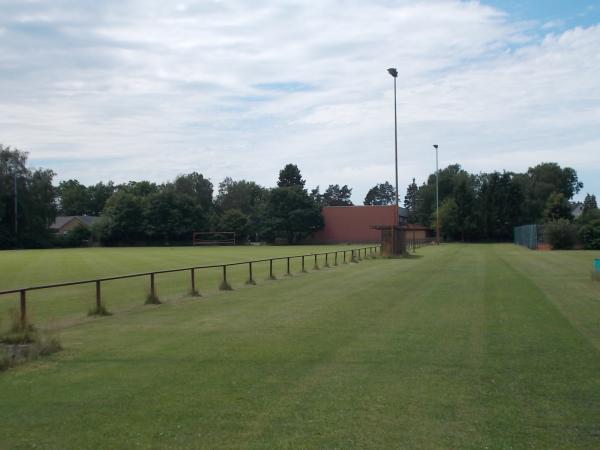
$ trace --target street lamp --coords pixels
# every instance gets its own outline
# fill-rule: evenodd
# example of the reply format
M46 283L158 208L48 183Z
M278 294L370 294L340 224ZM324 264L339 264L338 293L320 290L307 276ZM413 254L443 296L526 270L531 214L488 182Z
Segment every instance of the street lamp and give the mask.
M398 178L398 163L397 140L397 117L396 94L396 79L398 75L397 69L393 68L388 68L388 72L394 79L394 108L395 130L395 187L397 214L399 214L399 201ZM396 219L399 221L399 218Z
M434 144L433 146L436 152L436 242L438 246L440 243L440 239L439 216L439 179L438 156L438 145Z

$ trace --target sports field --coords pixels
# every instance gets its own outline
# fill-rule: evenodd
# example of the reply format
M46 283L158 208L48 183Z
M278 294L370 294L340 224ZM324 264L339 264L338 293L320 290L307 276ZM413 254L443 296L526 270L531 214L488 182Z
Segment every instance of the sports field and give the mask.
M600 448L600 282L591 282L592 261L600 252L534 252L511 245L446 245L420 249L413 258L370 260L267 282L230 292L213 292L202 298L175 297L163 305L126 308L113 316L83 321L65 327L60 335L66 350L51 357L0 373L0 448L501 448ZM110 257L111 248L27 254L17 261L14 252L0 253L2 286L72 278L85 270L93 271L104 257L103 274L120 272L123 262ZM167 267L188 264L179 252L195 250L137 249L122 257L130 262L125 271L144 269L151 254ZM244 250L273 256L274 247ZM222 249L225 260L241 249ZM57 258L73 261L72 265L52 262ZM6 271L20 278L7 280Z

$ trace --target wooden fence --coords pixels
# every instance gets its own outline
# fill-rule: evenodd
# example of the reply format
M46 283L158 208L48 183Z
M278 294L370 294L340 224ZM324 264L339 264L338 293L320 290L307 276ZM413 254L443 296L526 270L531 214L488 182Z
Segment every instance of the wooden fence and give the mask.
M199 295L196 284L196 270L222 268L222 281L218 289L225 290L231 290L227 277L227 269L233 266L248 265L248 275L247 284L255 284L252 265L263 262L269 262L269 278L274 280L273 261L287 260L287 270L286 275L291 275L290 268L290 262L295 259L301 259L301 271L306 273L306 258L314 258L314 264L313 269L319 269L318 262L318 256L325 256L324 267L330 267L330 263L338 266L338 260L342 259L342 263L355 262L367 256L367 252L371 257L381 253L381 246L377 245L352 249L310 254L270 258L224 264L206 265L174 269L170 269L91 279L25 287L0 291L0 296L19 293L19 318L22 329L27 326L27 292L32 291L87 284L95 284L96 311L102 311L102 283L117 280L140 277L149 277L149 300L158 300L156 293L156 275L161 274L189 271L190 275L191 295Z

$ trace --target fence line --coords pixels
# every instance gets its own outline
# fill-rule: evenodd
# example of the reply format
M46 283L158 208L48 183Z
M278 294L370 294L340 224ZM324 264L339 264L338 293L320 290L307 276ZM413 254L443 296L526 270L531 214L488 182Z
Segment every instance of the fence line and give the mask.
M325 262L324 267L329 267L329 255L335 255L335 265L337 265L338 253L343 253L344 263L346 263L346 254L350 253L352 262L366 258L367 252L371 255L381 254L381 245L377 245L352 249L310 254L278 257L253 260L223 264L217 264L196 266L174 269L169 269L107 277L57 283L17 288L0 291L0 296L19 293L20 323L24 329L27 324L27 292L32 291L87 284L95 284L95 300L97 311L102 309L102 290L101 283L110 281L140 277L149 276L150 288L150 298L157 301L155 275L169 273L190 271L191 295L198 295L196 288L195 274L196 270L222 268L222 282L219 289L224 290L232 289L227 280L227 268L233 266L248 265L248 276L247 284L254 284L252 264L269 261L269 279L275 279L273 272L273 261L287 260L287 270L286 275L291 275L290 266L290 259L302 259L302 272L306 272L305 267L305 258L314 256L314 270L320 270L317 262L318 256L325 256Z
M416 252L416 249L420 248L425 245L432 244L430 243L436 242L436 238L434 237L430 237L432 238L412 239L408 239L407 242L407 250L414 252L412 253Z
M543 225L533 224L529 224L525 225L514 227L514 244L524 246L530 249L537 249L539 245L544 242L543 235Z

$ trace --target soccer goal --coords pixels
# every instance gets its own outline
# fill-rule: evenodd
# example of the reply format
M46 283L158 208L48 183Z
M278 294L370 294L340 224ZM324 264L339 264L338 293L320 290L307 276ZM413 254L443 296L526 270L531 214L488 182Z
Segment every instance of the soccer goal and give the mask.
M236 232L193 232L193 246L202 245L236 245Z

